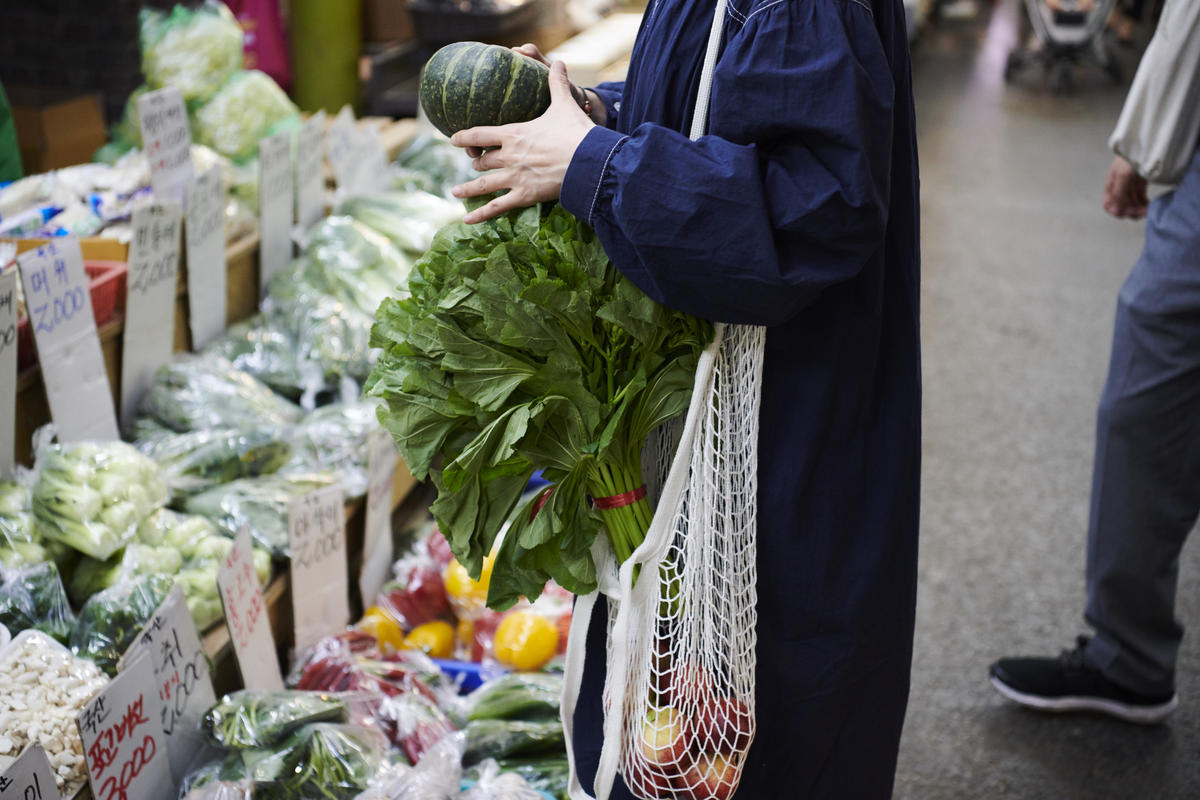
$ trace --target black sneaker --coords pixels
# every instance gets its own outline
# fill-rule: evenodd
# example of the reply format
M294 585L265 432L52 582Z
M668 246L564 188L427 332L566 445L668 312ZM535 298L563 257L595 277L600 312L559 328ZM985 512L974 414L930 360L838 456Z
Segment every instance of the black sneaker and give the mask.
M1085 663L1083 653L1088 637L1079 636L1075 650L1065 651L1057 658L1004 658L991 665L989 672L992 684L1003 696L1024 706L1051 712L1092 711L1107 714L1128 722L1147 724L1159 723L1177 708L1178 694L1144 695L1124 688L1107 679L1099 670Z

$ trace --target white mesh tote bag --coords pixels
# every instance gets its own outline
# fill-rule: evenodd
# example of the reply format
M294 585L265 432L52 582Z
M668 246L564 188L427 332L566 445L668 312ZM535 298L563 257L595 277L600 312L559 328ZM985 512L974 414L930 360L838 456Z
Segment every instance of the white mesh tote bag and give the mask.
M598 594L606 595L609 609L602 751L594 786L596 800L608 799L618 771L634 794L647 800L724 800L734 794L755 729L754 698L756 627L756 508L759 408L765 328L715 324L714 340L700 358L690 406L672 458L673 435L660 431L657 453L647 453L648 477L661 483L656 511L644 542L618 569L606 537L597 537L595 551L600 582L598 592L577 600L569 637L562 714L571 769L569 792L572 800L592 800L580 784L573 751L574 714L581 686L588 628ZM717 1L690 138L703 135L726 1Z

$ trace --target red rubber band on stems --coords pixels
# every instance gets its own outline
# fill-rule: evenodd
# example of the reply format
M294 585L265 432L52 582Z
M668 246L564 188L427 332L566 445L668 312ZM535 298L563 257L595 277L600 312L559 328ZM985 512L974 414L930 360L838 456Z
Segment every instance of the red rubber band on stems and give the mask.
M644 485L636 489L628 492L612 496L594 498L593 504L596 510L609 510L629 506L634 504L647 496L647 489Z

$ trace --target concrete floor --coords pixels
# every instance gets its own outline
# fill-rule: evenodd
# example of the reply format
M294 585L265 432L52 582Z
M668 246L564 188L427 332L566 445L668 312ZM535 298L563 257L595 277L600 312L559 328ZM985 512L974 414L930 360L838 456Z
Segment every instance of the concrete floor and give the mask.
M1095 406L1106 370L1115 294L1141 248L1143 226L1108 218L1099 207L1100 190L1110 157L1105 144L1125 94L1100 74L1083 70L1074 96L1054 96L1037 72L1017 86L1003 85L1004 58L1016 39L1016 3L1011 1L977 20L944 23L915 46L914 69L922 164L925 429L922 550L913 685L894 796L914 800L977 798L1083 799L1200 798L1200 640L1186 636L1177 675L1182 707L1166 725L1143 729L1096 717L1052 717L1017 709L992 692L985 673L991 660L1009 654L1056 654L1087 628L1082 621L1084 549ZM1185 550L1181 572L1179 618L1200 627L1199 554L1194 546ZM1137 55L1125 53L1130 75Z

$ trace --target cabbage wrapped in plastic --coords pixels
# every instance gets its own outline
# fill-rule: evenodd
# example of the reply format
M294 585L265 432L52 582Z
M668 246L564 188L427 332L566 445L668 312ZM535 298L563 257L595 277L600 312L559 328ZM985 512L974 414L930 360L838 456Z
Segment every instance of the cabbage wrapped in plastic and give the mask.
M144 84L134 90L127 99L121 117L113 129L112 136L113 142L130 147L141 148L143 143L138 112L138 99L152 89Z
M290 333L266 315L258 314L246 321L232 326L205 348L205 353L225 358L235 367L257 378L279 394L294 400L299 399L307 386L297 354L297 345Z
M174 498L182 497L240 478L275 472L289 460L292 447L269 429L240 431L232 429L213 429L180 433L158 437L137 445L141 451L155 460L162 468L165 480Z
M462 148L455 147L445 138L428 135L416 136L398 156L391 169L391 188L400 191L424 191L450 200L454 199L451 192L453 186L466 182L476 176L471 159Z
M193 10L180 3L169 14L144 8L141 17L142 70L148 84L153 90L169 86L177 87L189 105L206 99L213 95L231 75L243 66L243 32L237 21L224 4L210 1Z
M135 536L138 526L144 518L167 503L168 492L155 462L124 442L56 444L44 441L36 450L37 480L33 487L32 508L38 533L46 540L60 542L98 560L106 560Z
M92 661L110 676L115 675L120 658L167 595L173 584L173 577L161 575L143 575L111 587L91 597L80 610L70 640L72 650L79 656Z
M310 472L322 469L331 469L338 474L344 493L351 498L364 496L367 486L367 439L371 432L380 427L377 415L379 402L373 398L328 405L313 411L290 432L293 457L280 472Z
M258 429L295 423L301 415L301 409L273 392L264 384L219 356L204 354L178 357L158 369L143 400L141 410L177 432L217 428Z
M448 224L460 220L463 214L462 204L425 192L391 191L345 198L339 206L338 213L351 216L389 239L403 250L419 256L428 250L438 230Z
M273 79L260 70L238 71L230 76L211 98L196 110L193 116L193 129L197 140L237 162L256 156L259 141L263 138L283 131L297 129L300 124L299 110Z
M183 559L179 551L173 547L147 545L135 540L108 560L99 560L88 557L78 563L72 573L69 589L69 596L76 605L83 605L92 596L108 588L144 575L175 575L183 566Z
M311 491L337 484L337 477L331 473L272 475L237 480L188 498L183 508L187 513L204 515L230 538L234 538L243 525L248 528L255 542L278 557L286 557L288 553L287 511L292 500Z

